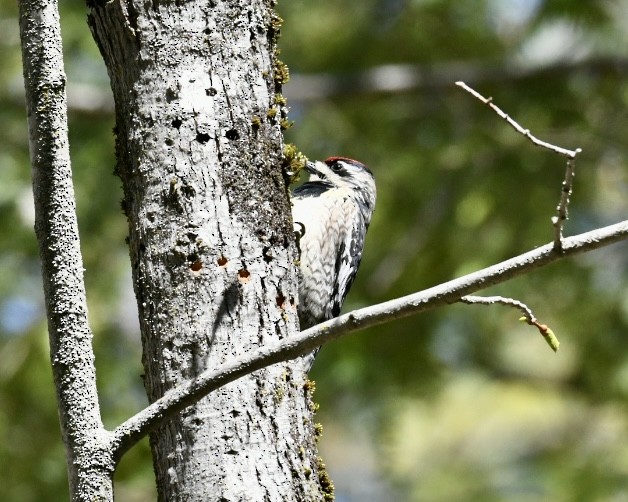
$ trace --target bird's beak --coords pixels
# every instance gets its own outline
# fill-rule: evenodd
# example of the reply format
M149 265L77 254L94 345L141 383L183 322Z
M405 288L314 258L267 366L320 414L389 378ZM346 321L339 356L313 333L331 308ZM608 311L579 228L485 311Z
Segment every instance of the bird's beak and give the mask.
M308 161L305 166L305 169L311 174L316 176L323 177L323 175L320 171L316 166L316 162Z

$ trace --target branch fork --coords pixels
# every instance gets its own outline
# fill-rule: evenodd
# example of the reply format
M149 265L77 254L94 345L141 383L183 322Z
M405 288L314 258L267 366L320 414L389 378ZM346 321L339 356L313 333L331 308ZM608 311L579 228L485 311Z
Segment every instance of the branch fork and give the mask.
M519 133L525 137L535 145L558 154L567 158L567 164L565 173L561 188L561 193L559 202L556 208L556 215L551 218L552 225L554 230L554 247L559 253L562 249L563 227L565 222L568 218L568 207L573 188L573 180L575 172L575 161L578 154L582 152L582 149L578 148L571 150L543 141L532 135L529 129L523 127L497 106L493 102L493 97L485 97L479 93L462 81L457 81L456 85L460 87L477 99L491 108L498 116L504 120Z

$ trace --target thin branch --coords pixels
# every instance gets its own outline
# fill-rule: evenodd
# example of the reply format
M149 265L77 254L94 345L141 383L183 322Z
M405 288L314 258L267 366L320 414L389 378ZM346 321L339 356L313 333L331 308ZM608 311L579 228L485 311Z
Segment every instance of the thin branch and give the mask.
M103 427L100 416L90 329L87 318L87 308L70 161L67 128L66 77L64 71L57 0L19 0L20 26L28 119L35 208L35 227L41 261L50 341L50 353L62 431L66 448L71 494L81 493L90 500L111 490L111 483L94 476L89 476L85 468L90 454L86 447L106 444L107 433Z
M488 106L494 111L518 132L524 136L537 146L544 148L567 157L567 165L565 175L561 187L561 194L557 208L557 214L551 219L554 230L554 246L557 251L562 250L563 227L565 222L568 218L568 207L573 188L573 180L575 172L575 158L582 150L578 148L574 150L569 150L538 139L530 133L530 129L525 129L507 114L492 102L492 98L486 98L462 81L459 81L455 83L480 101Z
M490 296L486 297L470 295L461 297L459 301L466 304L479 304L488 306L498 304L513 307L521 312L527 321L533 323L536 319L530 308L525 304L517 300L510 298L499 296Z
M553 351L557 352L560 344L553 332L547 325L539 323L532 311L527 305L515 299L499 296L493 296L487 297L467 295L461 298L459 301L467 304L477 304L489 306L497 304L512 307L520 311L524 315L519 319L534 327L535 326Z
M551 219L552 224L554 228L554 245L556 250L560 251L562 247L562 233L564 224L568 217L568 207L573 189L573 181L575 173L575 157L567 159L565 174L561 187L561 194L559 202L556 209L557 214ZM581 152L581 149L577 149L576 154Z
M356 331L453 303L474 292L505 281L566 257L588 251L628 239L628 220L620 223L564 239L562 252L557 252L552 243L543 246L511 259L479 271L417 293L352 312L318 325L272 345L262 347L246 355L212 370L205 371L193 380L172 389L161 398L123 423L113 431L115 454L117 459L147 433L175 414L211 392L232 381L266 366L291 359L306 353L323 344Z
M581 150L580 149L570 150L554 145L544 141L540 140L531 134L529 129L526 129L521 126L507 114L492 102L492 98L486 98L463 82L459 81L455 84L462 88L470 94L488 106L510 125L518 132L526 137L534 144L538 146L552 151L558 154L574 159Z

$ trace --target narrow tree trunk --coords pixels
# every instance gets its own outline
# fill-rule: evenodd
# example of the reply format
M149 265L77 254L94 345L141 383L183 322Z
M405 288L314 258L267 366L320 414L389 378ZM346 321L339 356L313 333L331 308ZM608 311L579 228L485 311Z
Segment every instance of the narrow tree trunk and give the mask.
M50 343L50 355L67 464L70 497L77 501L112 500L114 463L110 447L110 436L101 423L98 399L91 332L87 317L87 307L68 142L66 86L57 0L19 0L20 27L27 109L35 207L35 230L39 246Z
M90 25L109 69L116 105L118 173L124 186L124 208L129 220L131 260L141 323L146 390L152 402L175 385L252 348L297 332L295 254L286 181L281 169L280 84L285 76L274 55L277 24L270 0L243 0L188 2L136 2L117 0L91 3ZM322 500L323 490L320 485L311 408L306 377L294 363L271 366L212 394L152 434L151 441L160 500Z

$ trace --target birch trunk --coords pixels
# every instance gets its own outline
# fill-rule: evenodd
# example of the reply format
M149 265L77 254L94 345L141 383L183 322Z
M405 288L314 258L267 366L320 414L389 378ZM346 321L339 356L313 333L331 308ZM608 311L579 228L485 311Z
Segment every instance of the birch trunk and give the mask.
M287 183L281 168L281 136L277 95L284 77L275 56L277 21L270 0L243 0L188 2L140 2L115 0L92 2L89 23L109 70L116 105L117 171L124 185L123 206L129 221L130 254L141 325L146 390L151 403L179 383L251 349L297 332L295 258ZM200 401L150 435L160 500L323 500L307 379L295 363L276 364L235 382Z

